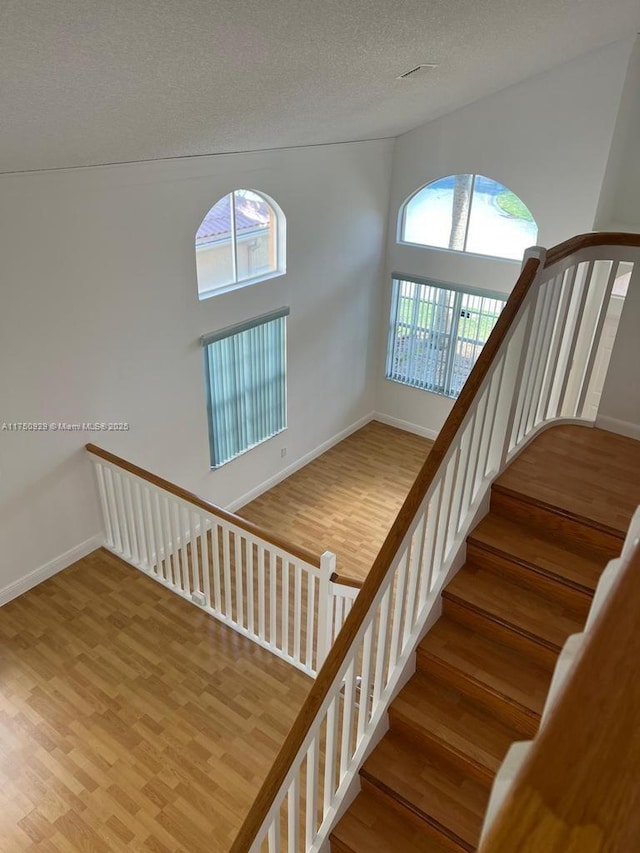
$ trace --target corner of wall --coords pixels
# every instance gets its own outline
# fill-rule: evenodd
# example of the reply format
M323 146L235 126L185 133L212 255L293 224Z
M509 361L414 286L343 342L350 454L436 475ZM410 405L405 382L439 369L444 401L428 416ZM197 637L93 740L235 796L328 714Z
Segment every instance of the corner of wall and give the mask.
M4 605L41 583L67 568L103 545L105 540L104 532L100 532L77 545L55 558L44 564L17 580L0 589L0 606Z

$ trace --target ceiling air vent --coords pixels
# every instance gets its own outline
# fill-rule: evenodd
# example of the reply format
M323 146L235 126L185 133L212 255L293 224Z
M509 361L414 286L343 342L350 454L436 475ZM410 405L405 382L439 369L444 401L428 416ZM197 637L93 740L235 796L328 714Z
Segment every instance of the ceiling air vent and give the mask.
M402 80L412 78L421 75L438 67L438 64L432 63L427 63L423 64L420 64L398 76L396 79Z

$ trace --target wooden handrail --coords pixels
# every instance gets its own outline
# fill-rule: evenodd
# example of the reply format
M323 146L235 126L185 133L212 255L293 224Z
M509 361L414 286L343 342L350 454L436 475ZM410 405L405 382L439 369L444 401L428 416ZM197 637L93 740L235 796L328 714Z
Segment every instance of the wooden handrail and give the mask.
M540 264L538 258L530 258L525 264L518 280L492 332L407 496L337 637L306 699L230 849L230 853L247 853L267 814L333 682L352 643L362 624L403 540L457 433L474 399L534 280Z
M362 588L364 582L362 580L345 576L339 574L334 572L330 579L332 582L353 588Z
M640 633L637 628L640 606L640 547L636 547L587 639L574 671L534 744L480 851L484 853L606 853L632 853L640 848L640 737L638 733L638 720L640 713Z
M89 443L84 447L88 452L138 477L220 518L225 521L243 529L250 534L266 541L277 548L292 555L317 568L320 568L320 557L301 547L293 544L233 513L229 512L173 483L158 476L128 461L93 444Z
M634 248L640 248L640 234L620 232L592 232L576 236L555 246L547 251L544 269L558 262L583 249L607 246L626 246Z

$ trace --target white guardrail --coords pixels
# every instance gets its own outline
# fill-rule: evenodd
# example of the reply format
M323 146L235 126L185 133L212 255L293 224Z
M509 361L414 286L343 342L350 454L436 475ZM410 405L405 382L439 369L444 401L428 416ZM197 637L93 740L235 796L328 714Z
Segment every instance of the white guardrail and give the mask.
M140 476L101 455L88 448L95 471L106 533L105 548L175 593L195 604L215 618L313 677L319 669L359 590L331 581L335 571L335 556L327 551L314 563L284 549L244 527L240 518L234 523L228 514L219 515L175 494L147 478L140 468Z

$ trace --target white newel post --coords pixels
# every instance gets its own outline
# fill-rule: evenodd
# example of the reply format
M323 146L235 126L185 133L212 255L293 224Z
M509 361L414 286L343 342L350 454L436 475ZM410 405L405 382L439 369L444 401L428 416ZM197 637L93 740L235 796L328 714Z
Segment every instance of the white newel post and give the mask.
M336 564L336 555L329 551L325 551L321 556L320 565L319 591L317 621L317 654L316 669L318 673L332 644L332 616L333 610L330 589L330 581L335 572Z

